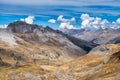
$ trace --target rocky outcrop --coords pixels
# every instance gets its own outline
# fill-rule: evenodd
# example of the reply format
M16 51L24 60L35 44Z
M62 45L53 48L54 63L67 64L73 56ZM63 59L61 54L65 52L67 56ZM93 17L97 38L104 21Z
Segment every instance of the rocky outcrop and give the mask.
M0 59L0 67L3 66L3 62L1 56Z

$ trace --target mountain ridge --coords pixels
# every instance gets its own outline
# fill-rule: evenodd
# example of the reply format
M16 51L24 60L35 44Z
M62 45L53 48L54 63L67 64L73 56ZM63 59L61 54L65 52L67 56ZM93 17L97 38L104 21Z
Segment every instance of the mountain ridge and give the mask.
M79 39L80 39L90 42L100 45L103 44L114 43L113 39L114 41L116 38L116 41L118 37L119 39L120 33L120 29L106 29L108 28L104 29L92 30L78 29L64 30L63 29L63 33L70 35Z
M37 33L38 29L39 30L44 33L46 32L50 33L48 32L52 32L56 34L59 34L65 37L69 40L75 45L83 49L88 52L94 47L97 45L93 43L90 43L86 41L79 39L76 38L72 36L67 35L62 32L58 30L54 30L48 26L44 28L41 26L32 24L28 24L24 22L20 21L15 21L17 22L10 23L7 28L7 29L9 32L18 33L33 33L33 32ZM18 27L21 26L23 27Z

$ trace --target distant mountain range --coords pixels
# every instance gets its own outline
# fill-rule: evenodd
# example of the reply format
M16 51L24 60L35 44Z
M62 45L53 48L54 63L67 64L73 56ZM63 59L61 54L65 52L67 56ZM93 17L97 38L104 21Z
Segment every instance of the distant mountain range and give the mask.
M90 42L94 43L95 44L101 45L102 44L119 43L120 41L120 29L104 29L92 30L78 29L70 29L72 30L68 29L70 30L66 29L61 31L66 34L77 38L80 39Z

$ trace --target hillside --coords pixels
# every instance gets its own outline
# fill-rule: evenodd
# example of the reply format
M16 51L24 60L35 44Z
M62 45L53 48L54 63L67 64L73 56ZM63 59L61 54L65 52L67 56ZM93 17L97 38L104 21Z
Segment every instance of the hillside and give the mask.
M64 71L63 72L68 75L69 74L71 73L66 73L66 71L70 71L70 70L72 71L71 74L74 78L77 78L74 80L119 80L120 78L120 66L119 68L120 64L120 44L109 44L111 45L106 45L106 48L107 46L110 50L104 51L100 51L102 52L102 54L103 55L98 55L101 54L101 53L98 54L95 54L93 50L91 53L90 53L75 60L74 60L71 62L61 67L62 71L60 72Z
M7 79L8 80L82 80L80 79L85 80L119 80L120 78L120 67L119 69L120 63L120 44L110 44L112 45L107 45L108 48L112 49L112 51L104 51L104 54L102 55L100 55L92 53L86 55L76 59L70 62L64 63L65 62L55 61L46 61L40 60L39 62L35 63L27 62L27 63L20 61L22 62L21 65L15 67L14 65L11 66L10 64L14 64L15 62L12 58L7 55L2 56L3 62L4 60L4 65L0 67L1 72L0 73L1 80ZM7 49L8 50L3 50L2 52L7 54L11 52L11 51ZM4 57L6 58L3 58ZM9 65L8 63L9 62Z
M113 44L107 44L99 45L99 46L93 43L76 38L65 34L59 31L54 30L49 27L43 27L38 25L30 24L20 21L15 21L17 22L10 23L7 28L8 29L0 29L0 80L119 80L120 78L120 45L119 43ZM87 54L88 50L89 48L89 54L88 52Z

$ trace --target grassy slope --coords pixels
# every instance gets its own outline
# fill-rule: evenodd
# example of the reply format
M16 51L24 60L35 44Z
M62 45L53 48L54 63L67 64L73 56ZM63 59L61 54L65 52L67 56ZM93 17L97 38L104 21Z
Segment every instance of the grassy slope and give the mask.
M27 73L32 73L36 79L36 75L42 76L41 78L44 80L61 80L56 76L50 76L50 74L53 74L59 72L60 74L58 75L64 75L69 77L71 76L73 77L74 75L74 79L81 80L108 80L106 79L115 80L120 80L116 78L120 78L120 62L119 58L120 52L120 46L119 44L113 45L115 44L107 45L113 50L110 52L105 52L105 55L101 56L100 56L93 54L89 54L81 57L70 62L66 63L66 61L63 57L63 59L59 61L60 60L54 61L45 61L39 60L36 65L35 63L34 65L33 61L34 55L31 54L33 53L42 52L42 49L45 48L49 49L50 50L57 50L57 48L56 47L52 47L41 44L34 43L33 42L34 46L32 46L32 41L31 44L30 44L26 42L22 41L23 42L16 42L20 44L19 47L12 47L8 46L2 42L0 42L0 49L2 50L0 54L5 64L3 65L5 66L0 67L0 80L12 80L12 78L15 78L17 80L32 80L33 76L32 78L25 78L24 74L25 75ZM16 67L10 66L12 65L16 62L15 61L10 55L10 53L15 53L18 55L24 55L25 57L26 58L21 61L22 62L20 66ZM104 61L107 55L108 57L109 55L110 59L107 63L104 64ZM69 71L71 70L73 71L69 74L66 72ZM64 79L60 79L62 80L66 80L65 77ZM47 78L44 76L48 76ZM71 80L73 80L72 77ZM116 54L118 55L113 55ZM34 78L33 80L35 80ZM68 80L70 80L69 78ZM12 77L13 76L15 77Z
M119 80L120 78L120 66L119 68L120 64L120 46L119 44L113 45L115 44L110 44L112 45L108 45L110 49L111 47L112 51L108 52L106 51L104 55L103 56L99 56L94 54L89 54L81 57L75 60L70 63L66 64L65 65L61 67L64 71L71 69L73 70L73 73L75 77L79 80ZM106 62L108 63L104 63L105 59L109 58L107 57L111 58ZM118 55L115 55L116 54Z

